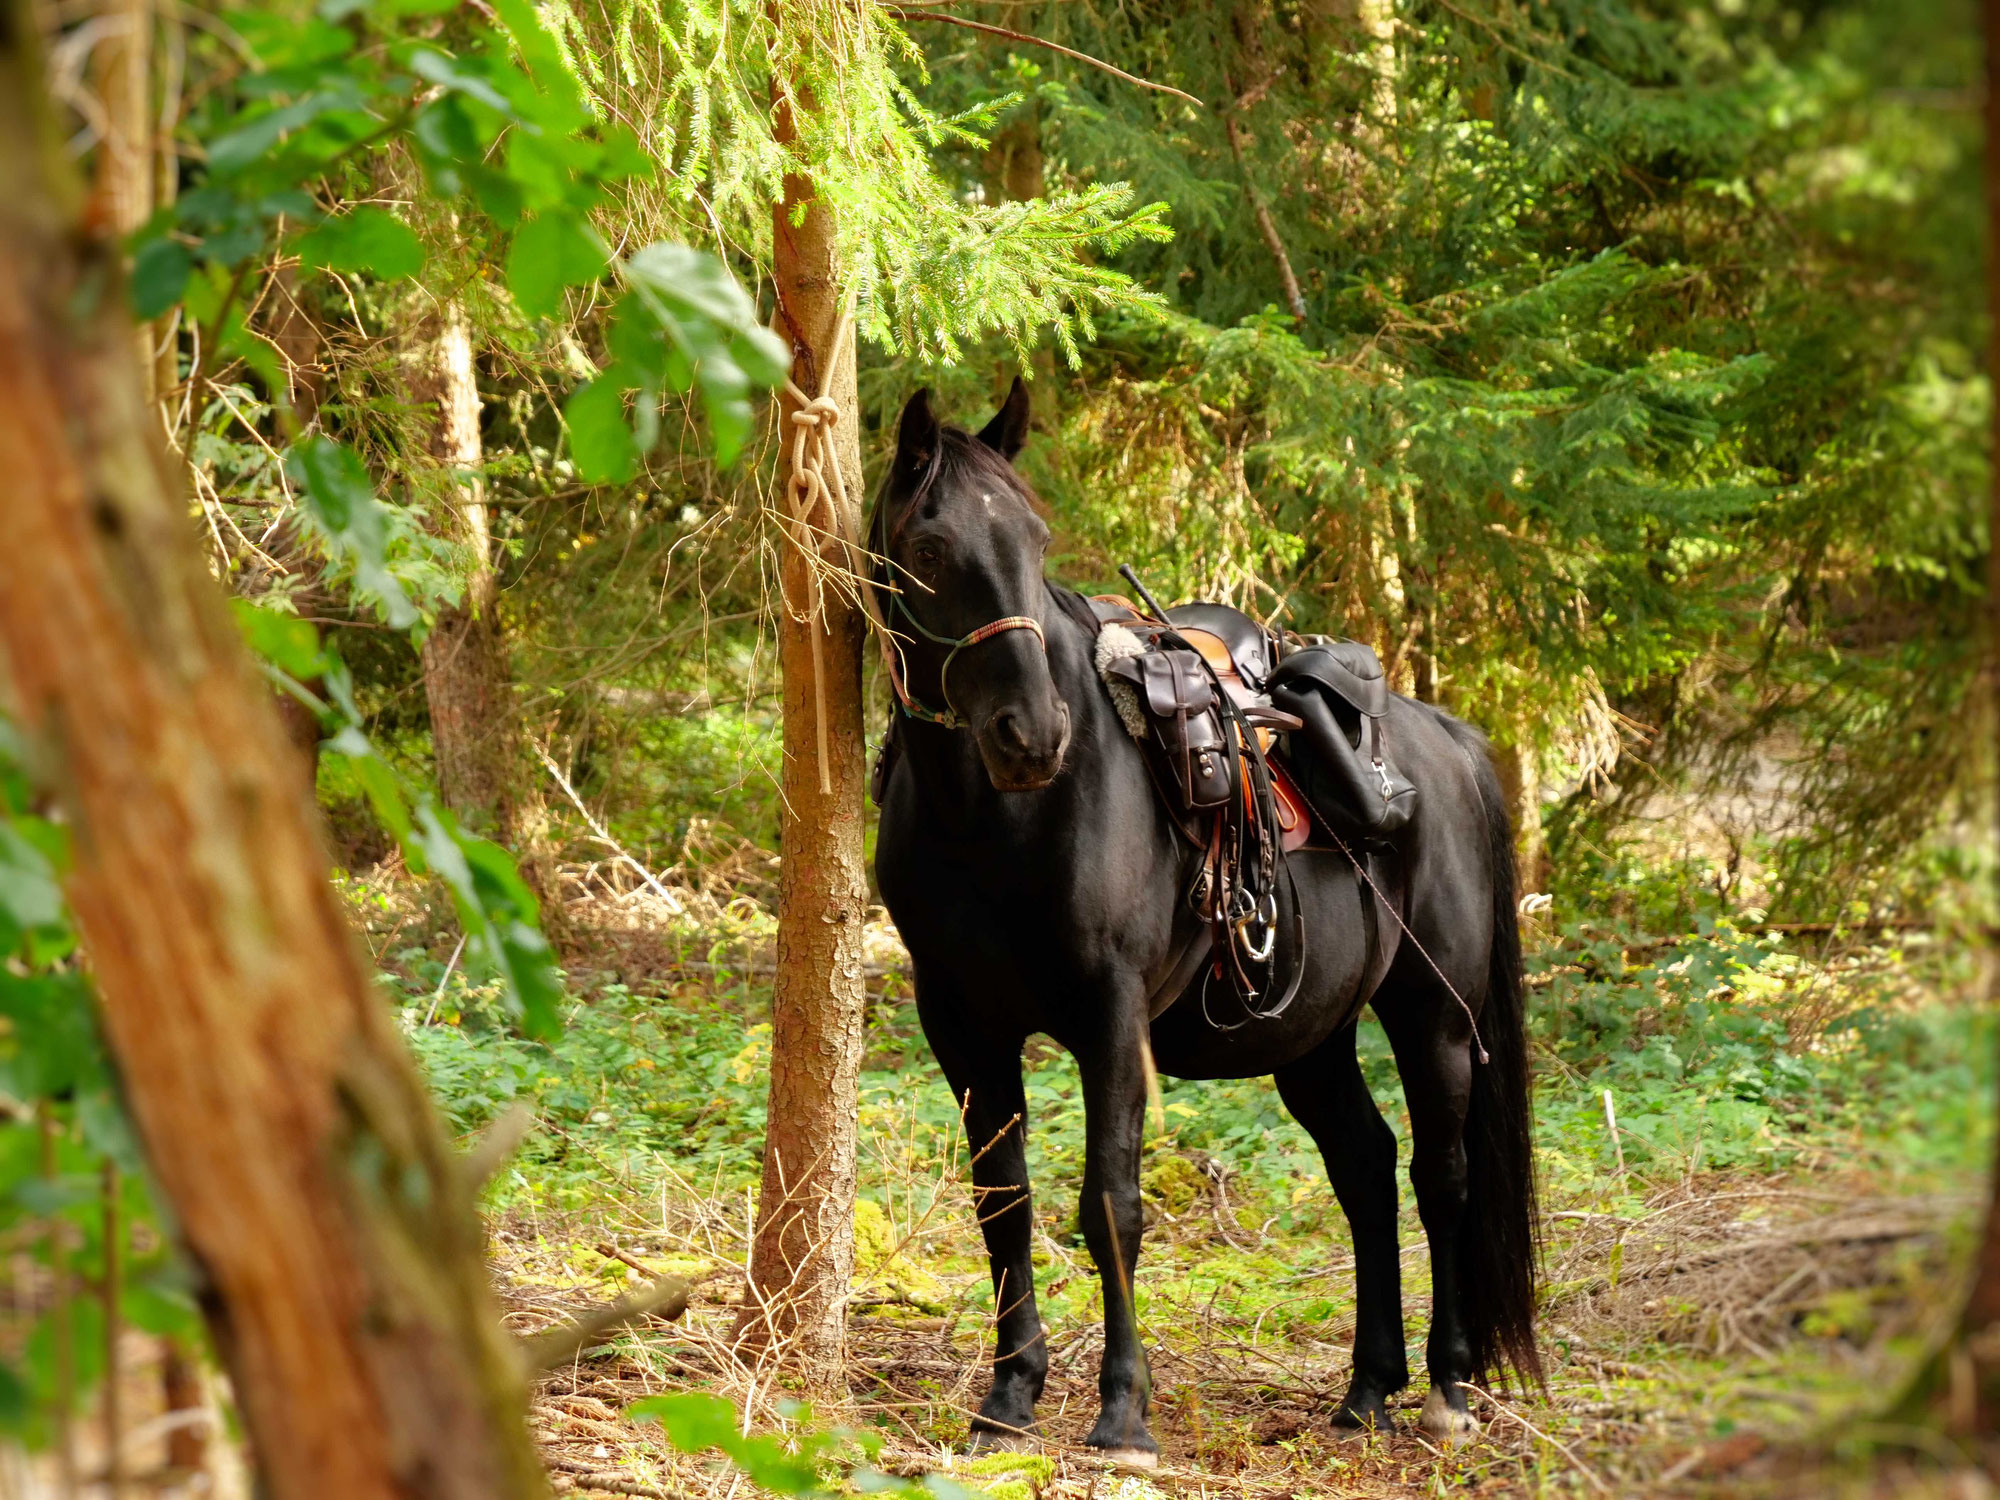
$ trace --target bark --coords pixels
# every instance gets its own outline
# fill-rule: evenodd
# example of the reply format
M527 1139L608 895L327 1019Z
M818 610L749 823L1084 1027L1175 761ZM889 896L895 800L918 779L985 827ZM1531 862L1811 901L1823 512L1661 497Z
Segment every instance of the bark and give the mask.
M219 590L205 568L175 472L144 403L139 353L117 274L118 247L92 226L46 109L27 0L0 6L0 446L8 454L10 547L0 557L0 674L32 760L64 807L74 844L68 891L98 989L101 1023L136 1131L198 1277L203 1307L234 1382L268 1495L288 1500L481 1500L548 1493L524 1425L525 1383L487 1287L473 1187L439 1125L330 886L317 820Z
M270 338L284 365L287 389L286 393L300 430L310 428L317 418L321 392L321 327L313 310L304 299L296 267L289 264L280 267L273 278ZM477 441L477 412L474 408L474 437Z
M1514 835L1517 892L1524 895L1545 890L1549 870L1541 807L1541 780L1538 760L1532 749L1518 743L1494 745L1493 754Z
M435 490L439 529L461 548L467 571L462 604L442 612L425 642L422 655L438 785L443 801L467 823L513 848L522 834L523 797L529 785L505 637L498 615L498 590L480 468L483 452L471 330L462 305L452 301L418 320L410 335L407 382L412 402L429 410L428 456L441 472Z
M2000 1442L2000 1159L1996 1163L1989 1184L1989 1201L1971 1288L1954 1344L1945 1357L1946 1386L1953 1425L1990 1445ZM1987 132L1985 174L1988 220L1987 265L1989 308L1988 375L2000 375L2000 0L1987 0L1984 7ZM1994 749L2000 752L2000 402L1995 402L1992 416L1989 509L1989 542L1985 697ZM2000 954L1988 954L1989 985L2000 984Z
M187 1420L205 1413L205 1392L201 1373L193 1355L176 1339L168 1338L163 1343L161 1362L162 1404L165 1415L185 1419L170 1429L166 1445L166 1467L187 1476L205 1470L209 1438L204 1419Z
M155 190L153 157L154 127L150 98L152 7L148 0L112 0L100 13L108 28L93 57L93 82L101 111L102 135L95 153L95 170L90 217L109 234L121 238L140 228L151 214ZM143 353L147 381L153 382L154 342L152 331L142 325L135 333Z
M1045 161L1041 143L1039 106L1031 106L993 136L983 162L983 173L988 199L994 203L1034 201L1045 194Z
M840 1393L846 1294L852 1272L858 1083L865 1001L862 937L867 891L863 846L865 763L862 711L863 613L830 589L824 592L817 653L808 621L810 566L802 548L786 544L779 572L785 602L778 619L784 741L782 849L768 1126L749 1285L736 1333L745 1354L782 1354L815 1390ZM774 284L799 389L816 393L834 343L843 299L832 212L802 176L793 175L774 217ZM829 391L843 414L834 431L851 512L827 528L858 537L861 474L853 340L849 337L835 365ZM773 107L779 140L793 140L796 123L782 93ZM787 396L779 419L786 434L794 407ZM845 566L838 544L828 543L827 561ZM822 700L827 720L823 737L817 713Z
M2000 1471L2000 1155L1988 1179L1988 1203L1965 1300L1947 1332L1917 1366L1892 1404L1891 1418L1907 1423L1942 1421L1947 1430L1981 1448L1989 1472ZM2000 373L2000 302L2000 0L1984 0L1986 151L1984 167L1987 215L1988 375ZM1983 693L1990 752L2000 752L2000 545L1989 544ZM2000 540L2000 403L1994 403L1990 428L1989 535ZM2000 937L1988 928L1988 1006L2000 1001ZM2000 791L1989 780L1996 818L2000 818ZM2000 840L2000 823L1990 831Z

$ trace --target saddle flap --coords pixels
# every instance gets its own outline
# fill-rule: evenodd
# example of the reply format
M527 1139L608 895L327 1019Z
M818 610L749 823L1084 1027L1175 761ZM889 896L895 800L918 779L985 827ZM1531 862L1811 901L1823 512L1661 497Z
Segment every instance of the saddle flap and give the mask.
M1272 673L1270 685L1275 696L1280 686L1304 677L1325 688L1362 715L1377 720L1387 712L1388 686L1376 653L1365 644L1351 640L1329 641L1321 640L1290 652Z

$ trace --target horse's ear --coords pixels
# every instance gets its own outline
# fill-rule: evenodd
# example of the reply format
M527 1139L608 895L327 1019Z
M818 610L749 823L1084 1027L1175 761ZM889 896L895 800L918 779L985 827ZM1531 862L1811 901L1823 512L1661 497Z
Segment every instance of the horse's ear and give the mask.
M1028 433L1030 417L1030 400L1025 382L1017 374L1006 399L994 417L978 435L978 440L1011 462L1024 446Z
M930 406L930 394L927 387L918 389L909 399L900 417L894 469L898 477L908 482L919 482L929 471L938 451L940 440L939 424Z

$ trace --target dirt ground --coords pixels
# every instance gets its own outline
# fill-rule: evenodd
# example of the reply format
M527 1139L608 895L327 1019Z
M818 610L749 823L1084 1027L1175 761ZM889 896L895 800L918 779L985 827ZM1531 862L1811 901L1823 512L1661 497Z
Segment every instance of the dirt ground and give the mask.
M1013 1496L1140 1500L1155 1495L1218 1497L1485 1495L1995 1495L1980 1473L1923 1458L1922 1439L1871 1423L1949 1292L1970 1198L1875 1198L1830 1174L1789 1181L1712 1176L1665 1185L1628 1216L1558 1208L1551 1220L1544 1333L1548 1391L1475 1395L1483 1432L1468 1448L1446 1454L1415 1429L1422 1385L1405 1394L1394 1433L1337 1438L1327 1420L1345 1384L1350 1320L1271 1333L1270 1307L1248 1324L1213 1292L1198 1306L1175 1294L1170 1255L1175 1240L1222 1233L1196 1218L1149 1233L1149 1255L1166 1238L1168 1267L1141 1293L1155 1385L1153 1425L1163 1462L1147 1474L1114 1471L1079 1447L1093 1417L1100 1334L1094 1323L1051 1328L1052 1368L1041 1411L1046 1464L962 1459L966 1419L982 1395L988 1332L961 1308L925 1311L922 1298L883 1296L879 1279L858 1291L848 1357L848 1409L820 1417L874 1428L885 1439L880 1465L898 1474L942 1473ZM685 1319L617 1337L544 1380L535 1397L535 1426L561 1487L582 1492L699 1497L743 1494L746 1487L718 1463L674 1452L657 1426L628 1424L620 1413L640 1397L687 1388L721 1389L781 1426L770 1381L738 1365L723 1345L740 1287L740 1270L716 1257ZM580 1244L646 1271L692 1270L691 1246L714 1246L713 1205L670 1203L633 1222L510 1218L495 1240L511 1321L524 1333L576 1310L600 1284L576 1269ZM1406 1311L1419 1368L1427 1270L1420 1241L1406 1252ZM1345 1290L1346 1256L1339 1250L1303 1273L1267 1256L1264 1272Z

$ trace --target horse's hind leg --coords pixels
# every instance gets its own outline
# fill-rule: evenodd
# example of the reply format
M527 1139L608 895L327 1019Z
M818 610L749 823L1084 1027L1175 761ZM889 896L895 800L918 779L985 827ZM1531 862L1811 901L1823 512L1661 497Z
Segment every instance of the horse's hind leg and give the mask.
M1340 1029L1311 1054L1275 1074L1282 1099L1321 1150L1331 1183L1352 1231L1356 1266L1356 1320L1350 1385L1333 1420L1337 1428L1388 1430L1392 1423L1385 1401L1408 1383L1401 1305L1399 1250L1397 1240L1396 1138L1369 1093L1356 1053L1356 1031L1352 1023Z
M1375 1002L1394 1050L1410 1116L1412 1140L1411 1179L1430 1250L1433 1293L1432 1317L1426 1352L1431 1389L1419 1423L1427 1433L1449 1445L1465 1441L1478 1430L1463 1385L1473 1374L1462 1287L1460 1238L1468 1201L1468 1172L1464 1133L1471 1092L1470 1023L1456 1000L1433 985L1412 985L1388 1005L1380 995Z

